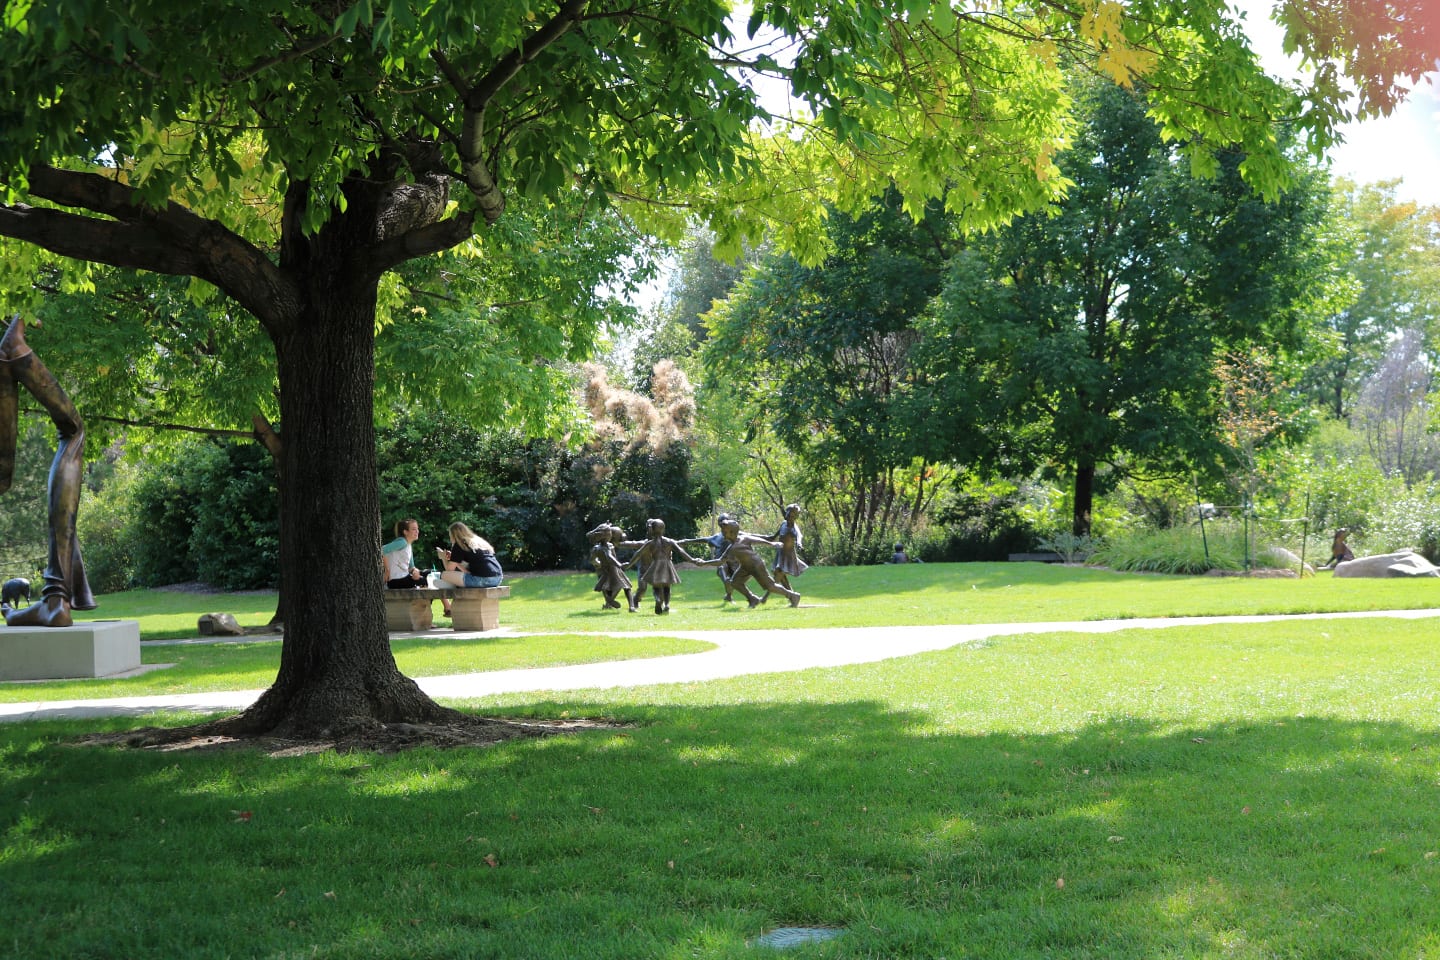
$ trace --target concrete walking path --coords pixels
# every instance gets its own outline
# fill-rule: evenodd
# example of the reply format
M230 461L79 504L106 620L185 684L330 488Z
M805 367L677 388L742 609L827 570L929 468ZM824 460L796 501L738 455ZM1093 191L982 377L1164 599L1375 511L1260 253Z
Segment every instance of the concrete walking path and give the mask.
M604 635L651 634L702 640L717 645L712 651L669 657L419 678L415 681L431 696L444 699L465 699L505 693L598 690L656 684L700 682L738 676L873 662L1009 635L1056 632L1106 633L1129 629L1156 629L1220 623L1259 623L1292 620L1350 619L1380 617L1419 619L1440 616L1438 609L1316 614L1154 618L1084 621L925 626L733 631L637 631ZM230 712L245 709L259 697L261 690L0 704L0 722L112 716L139 716L158 711ZM420 634L463 638L487 636L446 630Z

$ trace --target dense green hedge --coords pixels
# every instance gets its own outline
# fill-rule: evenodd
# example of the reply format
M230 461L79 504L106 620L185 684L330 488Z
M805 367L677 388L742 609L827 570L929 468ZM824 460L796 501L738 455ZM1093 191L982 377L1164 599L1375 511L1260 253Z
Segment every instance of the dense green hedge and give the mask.
M664 518L670 536L691 536L712 508L708 494L692 477L690 448L677 442L659 453L647 446L631 449L618 441L571 452L555 442L483 433L448 415L421 413L380 431L377 442L383 538L393 536L393 523L408 516L418 520L422 530L420 560L433 555L432 547L446 544L449 523L458 520L466 523L494 544L507 569L549 569L582 566L590 548L584 533L602 521L617 524L633 537L642 537L648 517Z
M446 544L449 523L460 519L492 542L508 570L581 567L590 549L584 533L602 521L615 522L636 538L642 537L648 517L663 517L671 536L691 536L712 508L707 491L690 476L691 452L679 442L660 452L617 442L573 452L549 441L526 441L509 434L486 434L444 414L419 414L377 432L377 461L384 541L391 538L395 521L414 516L423 529L416 561L427 567L435 546ZM88 495L80 513L81 539L93 588L102 592L199 580L224 590L274 588L278 582L277 487L269 456L257 443L193 440L127 463L98 494Z
M278 497L270 456L257 444L195 440L179 445L164 457L126 464L98 495L88 498L79 512L81 540L92 588L106 593L132 586L154 586L199 580L224 590L269 589L278 584L278 532L275 521Z

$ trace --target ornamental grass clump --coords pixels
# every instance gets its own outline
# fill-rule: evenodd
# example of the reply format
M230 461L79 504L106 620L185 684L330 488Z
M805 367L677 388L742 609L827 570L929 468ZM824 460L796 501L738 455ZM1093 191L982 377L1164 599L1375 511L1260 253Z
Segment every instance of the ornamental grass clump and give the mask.
M1220 521L1207 523L1203 531L1198 523L1161 530L1132 530L1110 537L1090 555L1089 563L1121 571L1178 574L1202 574L1212 571L1241 571L1247 568L1246 531L1241 523ZM1278 567L1286 565L1275 552L1275 544L1260 544L1250 554L1250 567Z

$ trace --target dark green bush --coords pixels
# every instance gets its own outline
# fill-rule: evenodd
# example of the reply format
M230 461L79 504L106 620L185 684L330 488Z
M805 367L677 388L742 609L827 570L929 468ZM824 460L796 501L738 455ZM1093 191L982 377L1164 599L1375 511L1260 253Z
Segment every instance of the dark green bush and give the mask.
M272 459L267 451L257 443L224 444L211 457L199 491L198 507L189 541L189 551L197 579L223 590L266 589L278 586L279 569L278 491Z
M199 580L222 590L267 589L278 584L278 492L270 457L258 444L197 439L125 466L98 493L88 498L78 517L82 547L92 588L104 593L132 586L155 586Z

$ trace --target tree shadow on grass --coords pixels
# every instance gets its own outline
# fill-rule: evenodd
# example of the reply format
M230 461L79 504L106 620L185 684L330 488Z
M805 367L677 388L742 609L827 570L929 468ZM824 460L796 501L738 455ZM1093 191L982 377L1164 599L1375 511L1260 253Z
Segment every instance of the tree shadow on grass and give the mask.
M702 706L567 705L570 712L639 722L635 727L472 750L270 758L254 752L188 756L75 748L57 739L77 732L73 723L0 728L0 925L5 955L60 957L630 957L755 956L745 941L775 926L825 925L847 933L797 956L984 957L1417 957L1440 946L1432 911L1440 873L1435 733L1399 724L1299 718L1175 729L1120 719L1053 734L958 734L936 730L934 717L860 701Z

